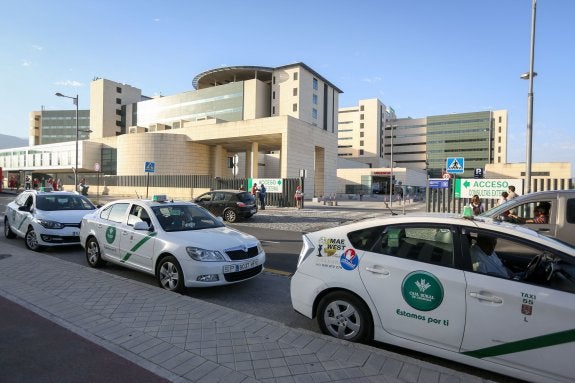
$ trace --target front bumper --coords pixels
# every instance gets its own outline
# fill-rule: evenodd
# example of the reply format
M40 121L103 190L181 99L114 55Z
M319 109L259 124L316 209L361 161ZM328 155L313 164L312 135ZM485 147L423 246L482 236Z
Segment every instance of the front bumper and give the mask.
M253 278L263 272L265 260L265 252L262 252L256 256L246 260L227 262L201 262L190 259L180 262L184 276L186 287L204 287L226 285L243 281Z

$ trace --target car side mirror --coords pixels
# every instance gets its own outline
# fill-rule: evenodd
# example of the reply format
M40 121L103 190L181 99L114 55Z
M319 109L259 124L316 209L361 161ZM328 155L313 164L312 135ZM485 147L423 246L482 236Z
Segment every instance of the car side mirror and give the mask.
M143 221L139 221L141 222L136 222L133 227L135 231L136 230L142 230L146 231L150 229L150 227L147 222Z
M19 211L30 212L31 208L30 210L30 207L26 206L20 206L18 209Z

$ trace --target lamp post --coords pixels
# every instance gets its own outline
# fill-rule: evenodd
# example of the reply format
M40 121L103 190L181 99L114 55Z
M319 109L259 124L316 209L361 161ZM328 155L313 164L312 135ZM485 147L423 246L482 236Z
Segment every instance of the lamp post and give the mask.
M392 193L394 188L393 185L393 130L394 126L392 124L390 127L390 192L389 190L390 196L390 206L393 206L392 199Z
M527 121L526 157L526 186L525 193L531 193L531 178L532 156L532 130L533 108L533 78L537 75L534 71L534 58L535 36L536 6L536 0L532 0L532 18L531 29L530 64L529 72L521 75L521 79L529 80L528 104Z
M54 94L59 97L63 97L72 99L76 107L76 113L75 117L76 123L76 128L75 151L75 155L74 176L74 189L77 193L78 183L78 147L79 135L78 100L78 94L74 97L64 95L58 92L58 93Z

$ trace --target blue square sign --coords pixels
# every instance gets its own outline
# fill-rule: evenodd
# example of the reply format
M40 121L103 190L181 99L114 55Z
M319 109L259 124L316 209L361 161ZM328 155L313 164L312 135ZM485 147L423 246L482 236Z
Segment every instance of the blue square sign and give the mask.
M155 162L146 162L145 165L145 172L148 173L154 173L155 169Z
M462 174L464 171L464 158L462 157L455 157L453 158L447 158L446 163L446 172L452 174Z

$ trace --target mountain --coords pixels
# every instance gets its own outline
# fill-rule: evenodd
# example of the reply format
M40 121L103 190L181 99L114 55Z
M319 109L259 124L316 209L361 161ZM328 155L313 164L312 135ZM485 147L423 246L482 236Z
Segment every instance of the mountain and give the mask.
M0 149L6 149L20 147L27 147L28 145L28 139L24 138L20 138L18 137L1 134L0 135Z

